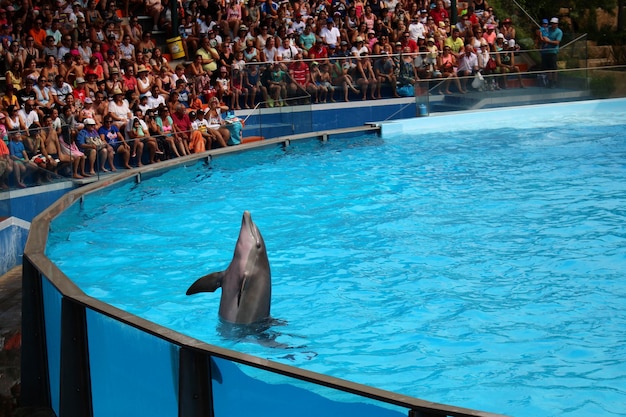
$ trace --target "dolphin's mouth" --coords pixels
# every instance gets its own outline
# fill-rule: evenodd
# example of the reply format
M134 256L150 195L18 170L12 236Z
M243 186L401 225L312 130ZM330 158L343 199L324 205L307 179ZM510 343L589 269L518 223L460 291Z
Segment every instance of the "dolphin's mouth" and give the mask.
M252 220L251 215L249 211L245 211L244 214L244 224L247 228L254 239L256 243L256 247L259 248L261 247L261 243L260 234L257 227L256 226Z

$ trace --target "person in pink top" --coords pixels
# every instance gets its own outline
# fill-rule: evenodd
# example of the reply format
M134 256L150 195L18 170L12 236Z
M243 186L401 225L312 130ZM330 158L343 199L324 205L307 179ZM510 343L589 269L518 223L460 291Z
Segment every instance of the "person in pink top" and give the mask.
M483 35L483 37L487 42L490 46L494 45L497 35L495 31L495 26L492 24L488 24L485 32Z

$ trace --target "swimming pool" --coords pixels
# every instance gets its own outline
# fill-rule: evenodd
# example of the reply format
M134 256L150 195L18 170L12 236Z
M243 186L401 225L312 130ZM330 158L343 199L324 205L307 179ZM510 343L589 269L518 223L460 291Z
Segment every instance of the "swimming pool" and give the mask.
M445 134L432 133L423 125L424 135L391 133L380 137L296 143L285 150L277 148L217 158L211 164L177 169L138 184L128 184L86 196L82 206L75 205L53 222L46 254L89 295L201 340L335 376L430 400L513 415L620 415L626 398L626 351L622 335L626 319L624 271L625 214L623 107L617 107L609 120L590 113L568 113L568 124L558 125L563 114L544 111L521 129L506 127L505 112L489 112L471 117L494 116L493 129L465 130L461 116L446 119ZM219 293L185 297L184 292L197 277L228 266L240 224L241 212L250 210L265 239L274 277L272 314L287 324L272 328L269 334L292 349L267 348L253 339L228 340L217 332ZM451 120L457 120L461 128L451 129Z

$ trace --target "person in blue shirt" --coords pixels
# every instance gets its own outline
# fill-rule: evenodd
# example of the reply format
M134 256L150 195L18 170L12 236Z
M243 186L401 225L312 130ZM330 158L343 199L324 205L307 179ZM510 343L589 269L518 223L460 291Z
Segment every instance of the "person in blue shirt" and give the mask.
M108 146L102 140L96 129L95 119L87 118L83 121L85 127L77 133L76 142L78 147L86 156L89 162L89 175L96 175L95 168L96 157L99 159L100 167L103 172L109 172L104 168L105 164L108 159Z
M556 72L557 66L557 57L559 50L559 46L563 36L562 30L558 27L559 23L558 18L554 17L550 19L550 27L545 32L541 30L542 38L541 37L542 44L541 57L542 55L542 67L544 71L551 71L547 73L548 81L548 86L551 88L555 86L558 73Z
M30 162L29 158L22 141L22 135L20 131L16 130L10 133L10 141L8 145L11 160L17 161L13 165L13 171L16 181L17 186L20 188L25 188L26 186L23 181L24 178L29 172L37 169L37 167L34 163Z

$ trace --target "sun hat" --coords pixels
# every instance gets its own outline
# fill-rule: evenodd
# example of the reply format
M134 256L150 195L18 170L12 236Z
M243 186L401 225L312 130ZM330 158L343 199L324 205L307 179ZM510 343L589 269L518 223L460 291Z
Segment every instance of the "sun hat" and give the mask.
M148 72L149 72L147 68L146 69L145 65L139 65L138 68L137 73Z
M76 81L77 84L81 83L85 83L85 79L82 77L77 77L75 81Z
M508 42L508 46L512 48L515 47L516 44L514 39L510 39Z
M361 36L357 36L356 40L354 40L358 43L359 42L363 42L363 38Z
M90 97L86 97L84 101L85 104L89 104L93 103L93 101Z
M428 38L427 42L430 42L435 43L435 42L434 38L430 37L432 38Z
M119 87L113 90L112 95L123 95L123 93Z

